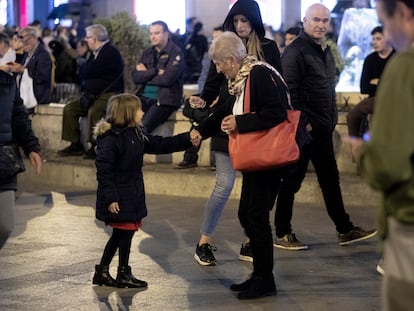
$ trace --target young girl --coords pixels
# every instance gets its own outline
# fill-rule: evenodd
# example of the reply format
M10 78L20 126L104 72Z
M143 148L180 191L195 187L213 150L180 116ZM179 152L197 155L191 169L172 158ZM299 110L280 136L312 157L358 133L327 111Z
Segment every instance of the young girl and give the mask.
M129 263L130 248L134 234L141 226L141 221L147 214L142 169L144 153L160 154L184 150L190 146L192 142L199 145L200 139L195 132L178 134L172 137L166 137L146 135L141 124L144 113L141 108L141 103L138 97L130 94L120 94L109 98L107 118L98 123L95 129L95 134L97 138L97 153L96 164L98 185L96 207L96 217L107 225L113 227L113 232L106 245L100 264L95 266L95 273L92 284L121 287L146 288L148 283L133 277ZM109 266L117 250L119 250L119 259L118 274L116 280L112 278L109 272Z

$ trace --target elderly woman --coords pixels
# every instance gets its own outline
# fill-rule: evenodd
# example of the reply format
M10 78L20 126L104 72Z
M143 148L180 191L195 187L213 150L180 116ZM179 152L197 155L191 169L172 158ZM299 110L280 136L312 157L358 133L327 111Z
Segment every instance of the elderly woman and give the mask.
M211 148L214 152L215 156L216 172L216 180L215 185L210 197L205 205L204 214L200 231L201 235L196 247L194 258L201 265L205 266L216 265L216 260L213 254L211 244L213 239L213 235L218 224L220 217L233 188L236 176L236 173L231 164L228 152L228 137L222 131L211 138ZM272 40L265 38L265 29L262 20L258 3L253 0L239 0L235 2L224 21L223 28L226 31L231 31L241 38L249 54L255 55L260 60L265 61L281 72L282 69L279 50L276 43ZM227 80L223 74L217 72L216 66L212 63L209 70L205 84L200 96L190 96L190 104L195 108L209 107L214 110L228 100L233 100L233 96L228 93ZM240 248L239 260L252 261L251 249L249 241L245 241ZM184 159L191 163L191 158L189 150L185 150Z
M286 108L288 104L288 90L280 74L267 63L260 61L253 55L247 55L245 46L240 38L234 32L225 32L214 40L208 54L216 66L218 72L222 72L228 80L229 93L235 96L235 101L229 100L215 111L199 128L201 136L206 137L216 134L220 129L227 133L237 131L241 133L261 130L271 128L287 119ZM242 191L239 205L238 216L241 224L250 240L253 258L253 273L248 280L240 284L233 284L230 289L238 292L238 299L252 299L276 294L276 288L273 273L273 248L271 227L269 221L269 213L274 203L283 174L284 168L250 172L243 172ZM244 113L243 108L244 94L246 83L248 77L250 77L250 98L251 112Z

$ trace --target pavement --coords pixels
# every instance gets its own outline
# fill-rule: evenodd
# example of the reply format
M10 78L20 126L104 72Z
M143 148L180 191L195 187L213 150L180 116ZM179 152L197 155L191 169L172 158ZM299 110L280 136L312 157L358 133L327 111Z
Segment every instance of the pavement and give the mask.
M186 196L148 194L147 199L149 214L144 220L142 229L135 234L131 248L130 265L135 276L148 282L149 286L145 291L95 286L91 283L95 264L99 263L102 252L111 231L94 218L95 188L43 184L47 180L41 179L36 183L23 177L17 194L15 228L12 236L0 251L0 311L29 310L215 310L219 310L348 311L372 311L381 309L380 296L381 277L375 270L379 258L377 237L342 248L338 245L335 229L320 201L297 202L294 209L293 227L298 239L310 245L310 250L290 251L274 249L275 260L274 273L278 292L277 296L245 301L238 300L229 287L232 283L244 281L252 271L251 263L239 261L238 256L243 236L237 217L238 199L231 199L225 208L214 236L216 266L202 267L193 259L206 198ZM367 229L374 227L377 204L376 200L367 200L361 196L345 202L354 224ZM112 275L116 277L117 261L116 255L110 269Z

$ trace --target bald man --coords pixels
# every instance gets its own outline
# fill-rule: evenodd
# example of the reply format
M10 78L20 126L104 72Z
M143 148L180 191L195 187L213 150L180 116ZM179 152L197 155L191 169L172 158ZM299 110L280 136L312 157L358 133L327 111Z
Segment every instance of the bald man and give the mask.
M336 71L334 58L325 38L330 21L330 12L323 4L312 4L307 10L303 22L303 31L285 50L282 56L282 65L286 81L289 87L294 108L301 110L306 121L308 131L312 138L311 142L303 147L300 160L288 173L283 183L277 200L275 217L276 237L274 247L292 250L308 249L308 245L301 243L292 232L291 221L295 193L299 190L306 173L309 161L313 163L328 213L336 228L339 245L346 245L372 237L376 234L376 230L366 231L358 227L354 226L345 210L340 187L338 170L334 152L332 135L338 120L335 98Z

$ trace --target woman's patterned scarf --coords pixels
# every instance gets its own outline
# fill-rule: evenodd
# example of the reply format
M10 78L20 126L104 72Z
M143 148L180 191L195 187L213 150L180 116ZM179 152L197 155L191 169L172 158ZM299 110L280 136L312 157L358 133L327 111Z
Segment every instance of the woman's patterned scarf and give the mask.
M228 86L229 94L237 96L241 93L244 87L246 79L254 65L256 65L258 61L257 57L253 55L246 55L243 59L241 63L241 66L235 78L233 79L228 80Z

